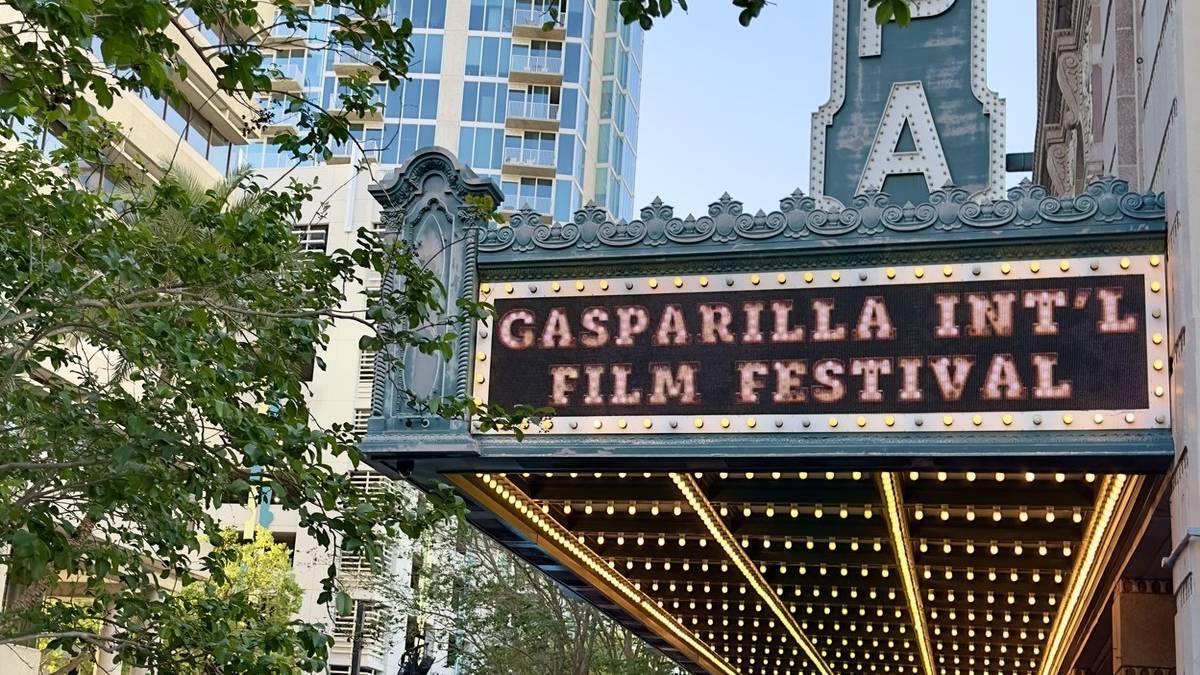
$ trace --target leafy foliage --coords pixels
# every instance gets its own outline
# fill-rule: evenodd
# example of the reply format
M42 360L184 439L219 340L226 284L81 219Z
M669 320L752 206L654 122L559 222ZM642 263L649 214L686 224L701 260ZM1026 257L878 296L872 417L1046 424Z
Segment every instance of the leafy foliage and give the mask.
M674 664L588 604L564 594L558 585L543 573L525 563L464 524L456 528L444 526L431 529L420 539L424 558L436 560L438 564L417 564L417 585L384 576L374 581L373 588L388 609L378 624L385 630L412 615L424 624L424 634L440 639L451 639L449 658L453 658L456 671L465 675L577 675L672 675L680 671Z
M626 24L638 23L644 30L650 30L656 20L665 19L677 5L680 10L687 11L688 5L686 0L618 0L620 15ZM910 4L916 0L870 0L869 6L876 9L876 19L879 24L884 24L895 18L899 25L904 26L909 23L911 16ZM738 20L742 26L749 26L769 3L769 0L730 0L733 6L739 9Z
M408 246L363 229L351 251L301 252L291 231L313 201L313 185L241 172L219 185L183 176L171 163L150 167L121 156L121 130L103 119L118 97L150 96L182 102L182 84L203 74L218 87L200 111L219 95L244 107L249 132L264 128L273 119L257 103L265 96L283 96L299 118L296 128L271 139L299 161L351 140L348 116L367 114L381 104L374 86L396 87L408 71L410 22L390 15L388 0L323 0L312 3L245 0L14 0L0 10L0 236L0 557L14 601L0 611L0 643L39 644L75 659L101 648L122 662L165 672L280 673L322 670L331 640L318 626L267 619L254 595L236 589L240 551L212 514L221 504L244 504L268 489L277 507L296 513L303 531L326 549L351 552L379 565L385 540L416 535L459 508L449 491L429 495L417 509L395 492L364 493L343 472L362 461L353 424L315 425L305 397L304 365L318 361L334 322L362 324L365 343L446 355L462 325L490 315L490 306L470 301L445 309L445 288ZM310 24L319 27L308 48L368 59L374 66L341 88L336 112L272 85L277 76L260 40ZM449 417L476 415L487 425L521 427L523 412L492 410L463 397L421 398L408 394L412 408ZM319 600L339 612L351 605L335 564L329 565ZM394 278L385 291L358 294L367 273ZM34 142L48 132L59 141L47 154ZM215 31L216 43L202 36L197 20ZM200 62L209 73L190 72L187 64ZM200 583L207 592L173 592Z

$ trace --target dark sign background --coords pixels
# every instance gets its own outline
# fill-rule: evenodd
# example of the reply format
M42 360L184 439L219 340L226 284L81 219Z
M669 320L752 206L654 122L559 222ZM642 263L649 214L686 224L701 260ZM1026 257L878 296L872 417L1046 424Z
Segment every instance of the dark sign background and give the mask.
M503 346L496 330L492 337L489 402L506 406L522 403L548 405L551 391L551 365L630 364L629 390L641 389L643 404L632 406L582 405L587 377L581 372L568 406L556 406L556 414L566 416L704 414L911 413L1039 410L1142 409L1148 405L1144 293L1144 278L1139 275L833 288L608 296L496 299L498 317L513 309L529 309L536 318L533 328L537 337L552 308L565 308L578 346L567 349L544 349L536 345L520 351ZM771 399L775 372L769 371L757 405L739 404L737 362L806 359L810 370L801 383L810 389L817 384L812 376L814 361L839 358L846 367L846 395L837 403L820 403L809 394L803 403L775 404ZM833 325L845 324L852 333L865 297L883 297L896 332L895 340L884 340L771 344L770 335L775 321L769 307L772 300L793 300L791 324L805 326L807 341L813 329L812 299L827 298L834 300ZM1012 337L966 337L970 309L964 298L955 311L962 338L935 338L940 313L933 296L940 293L994 292L1017 291ZM895 363L892 375L879 375L884 401L864 404L857 399L863 378L849 374L851 357L888 357L917 356L924 362L920 374L925 401L899 403L900 375ZM578 347L582 312L590 306L610 309L609 332L616 333L616 306L643 305L649 312L649 326L629 348L609 344L599 349ZM680 362L696 363L699 403L683 406L673 399L666 405L645 405L651 386L650 363L667 363L673 371ZM980 391L994 354L1012 354L1026 390L1026 400L980 401ZM936 355L970 355L976 358L960 401L944 401L927 358ZM1021 291L1065 289L1069 306L1054 309L1059 335L1038 336L1031 333L1037 310L1023 307ZM1070 380L1074 391L1070 400L1036 400L1031 397L1036 371L1030 359L1033 353L1056 353L1055 382ZM1125 334L1099 334L1100 304L1093 291L1100 286L1124 288L1119 316L1136 315L1139 330ZM713 345L699 344L700 303L728 303L734 310L730 329L738 341ZM688 346L651 346L650 339L667 304L681 305L693 338ZM740 344L745 318L739 307L748 300L766 303L761 322L764 344ZM1072 307L1077 290L1093 290L1082 309ZM602 392L607 398L611 393L611 376L605 371Z

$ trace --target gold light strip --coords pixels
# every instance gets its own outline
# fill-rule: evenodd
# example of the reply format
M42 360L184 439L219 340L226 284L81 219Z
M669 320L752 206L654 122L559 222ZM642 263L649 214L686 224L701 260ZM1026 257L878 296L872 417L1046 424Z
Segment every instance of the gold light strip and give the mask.
M461 475L448 476L453 483L494 513L505 518L506 523L514 526L546 552L565 564L585 581L637 618L698 664L722 675L739 675L739 671L730 666L711 646L696 637L677 620L588 547L579 543L576 535L549 516L527 495L502 475L476 474L476 481Z
M907 529L907 519L904 509L898 480L895 473L882 472L877 475L883 500L885 516L902 586L912 619L916 640L927 675L936 675L929 633L919 589L916 572Z
M693 510L760 598L769 606L777 618L800 646L821 675L834 675L832 670L809 639L802 631L790 613L728 530L693 478L687 474L672 473L670 476Z
M1081 621L1085 604L1083 600L1095 591L1111 554L1112 538L1119 533L1120 527L1113 527L1114 523L1121 523L1128 518L1131 500L1145 478L1118 474L1106 476L1102 483L1095 510L1084 537L1081 555L1076 559L1060 609L1056 616L1045 649L1045 654L1039 666L1038 675L1050 675L1061 672L1064 648Z

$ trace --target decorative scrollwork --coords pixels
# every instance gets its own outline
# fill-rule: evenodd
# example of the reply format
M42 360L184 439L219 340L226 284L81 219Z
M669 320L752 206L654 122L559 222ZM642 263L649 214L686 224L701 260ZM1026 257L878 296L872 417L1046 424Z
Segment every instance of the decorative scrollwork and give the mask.
M1003 229L1054 228L1061 235L1063 226L1111 226L1130 231L1145 231L1145 223L1164 218L1165 200L1162 194L1132 192L1127 182L1113 178L1101 178L1091 183L1085 193L1068 197L1052 197L1045 188L1026 181L1008 190L1007 199L983 200L952 184L931 192L927 203L893 203L886 192L871 192L858 196L849 207L830 210L820 208L817 201L798 189L782 199L777 210L746 213L741 202L726 194L710 205L702 217L677 217L672 207L657 198L639 211L639 220L612 220L603 208L589 202L565 224L543 223L540 215L524 209L512 215L508 225L489 225L479 244L482 253L622 249L641 247L659 249L727 244L743 240L771 246L825 247L862 242L887 235L889 244L907 237L924 243L968 229Z

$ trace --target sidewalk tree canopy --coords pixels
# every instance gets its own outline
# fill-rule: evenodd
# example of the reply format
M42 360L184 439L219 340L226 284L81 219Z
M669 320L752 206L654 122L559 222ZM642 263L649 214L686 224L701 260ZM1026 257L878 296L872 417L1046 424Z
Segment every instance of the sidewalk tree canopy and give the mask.
M336 114L296 94L272 90L277 74L259 39L289 28L320 27L306 44L310 52L368 54L384 87L398 87L408 70L412 24L390 16L389 0L330 0L308 4L246 0L13 0L0 11L0 239L0 564L5 565L8 602L0 612L0 644L41 645L78 662L100 649L127 665L181 673L203 653L205 673L284 673L325 670L330 628L297 620L261 621L255 604L179 588L226 588L238 550L213 514L223 504L247 504L269 493L273 508L297 513L303 534L323 546L381 563L384 539L416 535L459 507L450 493L429 495L419 507L392 491L366 494L343 471L362 462L354 424L317 425L306 401L306 365L320 362L333 323L362 325L363 349L447 353L460 325L491 316L485 304L461 303L444 311L442 285L408 246L363 229L351 250L301 251L293 232L314 200L313 185L237 171L223 184L202 184L176 169L170 149L157 166L118 162L122 131L106 121L105 112L121 97L155 98L182 105L181 83L201 75L188 69L184 50L199 50L219 93L189 105L201 115L219 94L239 105L249 133L273 121L259 101L276 95L299 117L295 128L272 139L296 161L329 156L332 145L353 142L348 116L367 114L381 104L365 72L340 89ZM518 428L528 410L495 410L465 397L422 399L409 395L413 408L448 417L472 416ZM328 566L320 599L336 614L352 607L335 565ZM391 275L397 283L376 291L360 291L365 275ZM220 639L231 624L243 627L237 639Z

